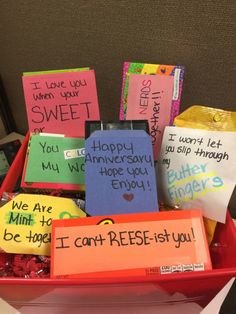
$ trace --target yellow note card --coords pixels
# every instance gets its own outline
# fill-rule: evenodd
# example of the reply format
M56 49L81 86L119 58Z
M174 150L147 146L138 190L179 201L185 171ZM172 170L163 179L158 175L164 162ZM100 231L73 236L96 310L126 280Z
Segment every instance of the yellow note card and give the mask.
M52 220L56 219L77 218L85 217L86 215L76 204L72 199L52 196L32 194L20 194L2 207L0 209L0 220L2 223L0 230L0 248L8 253L30 254L41 255L50 255L51 239L51 228Z

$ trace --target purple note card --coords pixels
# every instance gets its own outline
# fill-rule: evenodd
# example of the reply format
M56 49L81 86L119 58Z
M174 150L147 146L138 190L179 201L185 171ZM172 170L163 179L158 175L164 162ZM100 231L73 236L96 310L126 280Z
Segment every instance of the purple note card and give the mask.
M86 196L86 210L88 214L92 216L113 214L134 213L158 211L156 180L151 139L149 135L143 130L111 130L107 131L96 131L92 133L85 143L85 174Z

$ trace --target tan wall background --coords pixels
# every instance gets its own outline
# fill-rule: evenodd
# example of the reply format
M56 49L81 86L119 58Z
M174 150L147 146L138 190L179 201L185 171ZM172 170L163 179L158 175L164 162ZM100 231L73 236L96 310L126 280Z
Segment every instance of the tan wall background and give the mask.
M21 75L23 71L30 71L56 69L90 66L96 70L96 78L102 119L114 119L118 118L121 85L122 67L124 61L137 61L151 63L180 64L186 66L186 71L181 110L192 104L204 104L220 108L235 109L236 105L236 1L224 0L186 1L130 0L66 0L0 0L0 7L0 73L3 79L17 126L18 132L25 133L27 129L27 121L21 81Z
M0 118L0 139L6 135L5 127L4 127L1 117Z
M151 63L176 64L184 65L186 69L181 111L193 104L204 104L214 107L235 110L236 106L236 0L226 0L170 1L148 0L66 0L1 0L0 5L0 71L17 127L17 131L24 134L28 128L21 81L22 71L31 71L68 68L89 66L95 69L101 114L102 119L118 119L121 88L122 67L124 61L133 61Z

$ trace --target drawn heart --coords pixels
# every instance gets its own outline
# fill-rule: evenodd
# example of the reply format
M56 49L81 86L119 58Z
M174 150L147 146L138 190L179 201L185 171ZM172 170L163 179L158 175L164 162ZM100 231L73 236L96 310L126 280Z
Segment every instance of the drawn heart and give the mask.
M161 71L164 75L166 71L166 68L162 68L164 69L161 69Z
M125 193L124 195L123 193L123 197L126 201L130 201L129 202L133 200L134 196L133 194L129 194Z

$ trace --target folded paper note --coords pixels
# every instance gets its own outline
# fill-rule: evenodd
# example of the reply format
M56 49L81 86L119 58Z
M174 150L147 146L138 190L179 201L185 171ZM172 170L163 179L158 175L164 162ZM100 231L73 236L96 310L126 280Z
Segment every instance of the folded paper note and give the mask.
M23 85L28 119L29 129L32 132L40 133L42 132L64 134L68 136L73 136L84 137L84 124L85 120L95 120L99 119L99 110L96 86L95 75L93 70L76 71L70 70L72 71L67 71L44 73L41 74L37 72L35 74L31 73L23 76Z
M198 209L190 211L176 211L122 215L92 217L88 217L84 219L70 219L63 221L53 220L52 231L51 277L59 276L85 278L99 278L132 276L162 274L177 272L207 270L211 269L211 263L201 213Z
M165 203L173 206L177 205L184 209L201 208L204 216L211 219L224 223L225 221L228 203L235 186L236 160L235 162L236 144L236 132L232 132L210 131L206 130L177 127L166 127L163 138L160 157L158 163L159 195L159 199Z
M231 112L216 108L209 107L198 105L193 105L184 111L174 119L174 125L180 127L190 128L197 129L202 129L216 131L231 131L236 132L236 112ZM204 222L209 245L213 239L215 228L216 228L217 222L211 219L205 218Z
M152 64L132 63L125 62L123 72L123 79L120 114L120 119L147 119L149 122L149 131L152 138L152 142L154 151L154 159L157 160L160 148L163 131L164 127L173 123L173 120L178 113L181 96L183 80L184 68L181 66L159 65Z
M2 224L0 232L0 248L8 253L30 254L41 255L50 255L51 235L51 225L53 219L60 219L85 217L86 215L75 203L73 200L65 198L34 194L20 194L3 206L1 207L0 218Z
M130 213L148 211L158 211L156 182L152 148L150 136L144 130L111 130L109 131L94 131L91 135L85 142L85 149L86 153L85 162L86 209L91 216L98 215L126 213Z

